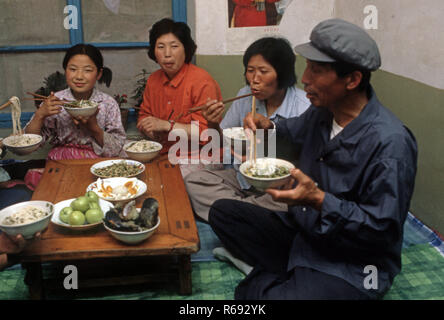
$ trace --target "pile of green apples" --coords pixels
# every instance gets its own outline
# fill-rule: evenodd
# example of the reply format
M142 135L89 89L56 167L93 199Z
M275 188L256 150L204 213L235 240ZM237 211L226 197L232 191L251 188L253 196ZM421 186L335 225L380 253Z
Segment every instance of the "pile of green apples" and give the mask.
M72 201L69 207L63 208L60 213L60 220L63 222L73 226L78 225L91 224L96 223L102 221L104 214L99 204L99 198L94 191L89 191L83 196L81 196Z

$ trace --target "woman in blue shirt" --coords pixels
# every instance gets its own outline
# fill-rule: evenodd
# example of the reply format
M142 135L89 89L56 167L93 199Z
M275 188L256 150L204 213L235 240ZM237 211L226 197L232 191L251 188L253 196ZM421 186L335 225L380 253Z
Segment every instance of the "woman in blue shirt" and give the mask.
M256 99L256 112L276 122L288 118L298 116L304 112L309 106L309 102L303 91L295 87L296 82L295 65L296 58L288 41L282 38L265 37L256 41L248 47L243 57L244 73L247 85L238 91L238 96L253 93ZM287 205L280 203L274 202L268 194L261 193L254 189L244 180L239 171L239 166L235 163L233 168L222 170L201 170L186 176L185 182L192 205L196 215L207 221L210 206L218 199L234 199L248 202L274 210L287 210ZM224 103L213 100L207 103L207 108L201 112L208 122L209 128L217 129L221 137L223 129L243 126L243 118L251 111L252 101L252 95L235 101L222 119L225 108ZM279 147L276 151L277 157L291 161L295 161L295 155L287 152L293 148L279 140Z

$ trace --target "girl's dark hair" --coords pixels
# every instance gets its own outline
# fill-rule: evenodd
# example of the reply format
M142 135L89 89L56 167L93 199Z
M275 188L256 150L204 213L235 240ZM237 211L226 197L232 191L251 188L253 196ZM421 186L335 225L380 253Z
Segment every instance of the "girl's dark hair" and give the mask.
M149 44L148 55L153 61L157 62L155 55L155 50L156 42L158 38L165 34L171 33L175 35L180 41L184 47L185 51L185 63L190 63L193 56L194 56L197 46L191 36L191 31L187 24L182 22L175 22L171 19L167 18L164 18L153 25L149 33Z
M248 47L243 57L243 62L245 70L244 75L246 75L249 60L256 55L261 55L275 70L277 74L278 88L280 89L287 88L296 84L297 78L296 79L295 67L296 57L288 41L283 38L266 37L257 40Z
M108 68L103 66L103 57L99 49L93 45L85 44L77 44L69 49L66 53L63 62L63 67L65 71L69 61L73 56L81 54L82 55L87 55L94 63L99 71L102 70L102 77L99 79L99 83L105 83L108 88L111 84L112 78L112 71Z

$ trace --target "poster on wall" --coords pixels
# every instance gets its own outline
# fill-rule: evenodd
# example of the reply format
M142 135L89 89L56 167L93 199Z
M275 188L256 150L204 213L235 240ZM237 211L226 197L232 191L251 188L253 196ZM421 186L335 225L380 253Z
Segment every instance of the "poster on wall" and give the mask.
M228 6L228 27L231 28L254 27L279 25L286 8L293 0L227 0Z
M307 41L311 30L318 22L333 16L335 0L229 0L195 0L196 16L196 34L198 45L198 55L242 55L245 51L249 44L262 37L284 37L292 43L301 43Z
M241 52L246 49L246 44L251 42L263 35L273 36L277 36L281 34L280 25L287 9L294 0L225 0L226 4L228 20L227 23L227 35L229 39L226 49L230 52ZM246 43L245 39L250 39Z

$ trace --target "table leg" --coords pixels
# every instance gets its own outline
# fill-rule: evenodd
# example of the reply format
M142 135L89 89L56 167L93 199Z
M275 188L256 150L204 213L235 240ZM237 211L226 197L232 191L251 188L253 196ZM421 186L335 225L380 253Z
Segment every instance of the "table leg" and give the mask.
M22 265L26 269L26 273L24 281L27 286L28 286L30 299L35 300L41 300L44 298L43 291L43 281L42 268L41 263L38 262L34 263L27 263Z
M180 286L179 293L182 295L191 295L192 293L192 278L191 273L192 269L191 264L191 259L190 255L180 255L178 261L179 259L179 282Z

